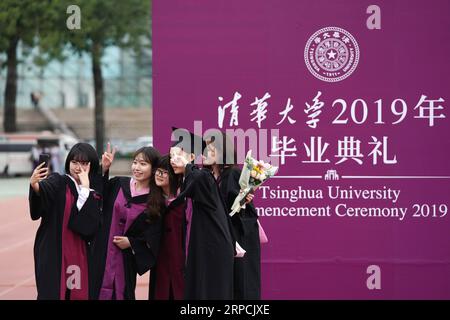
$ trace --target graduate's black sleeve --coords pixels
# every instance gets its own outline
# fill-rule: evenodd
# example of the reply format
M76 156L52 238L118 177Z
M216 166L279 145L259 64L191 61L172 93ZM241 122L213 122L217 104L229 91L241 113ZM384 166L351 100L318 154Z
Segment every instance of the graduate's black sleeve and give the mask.
M98 230L100 226L101 216L101 210L102 198L100 194L94 191L90 191L88 198L80 210L78 210L75 205L71 213L68 225L70 229L80 235L84 239L89 241L94 237Z
M33 190L31 185L29 191L29 199L30 215L32 220L36 220L47 215L51 210L52 205L55 203L55 199L58 191L61 186L61 181L62 177L56 173L54 173L45 179L39 182L39 193L37 193Z
M42 201L39 195L35 192L31 186L29 188L29 207L30 215L32 220L37 220L42 217L45 215L42 204Z
M130 242L133 255L135 261L138 274L142 275L155 265L159 250L160 242L162 234L162 227L161 218L159 220L150 224L145 232L137 236L129 236L128 238Z
M208 179L209 173L205 170L199 168L195 165L191 164L187 164L186 167L185 176L183 184L184 185L183 192L185 196L194 200L201 200L204 195L196 191L202 186L208 186Z
M195 192L194 188L198 179L198 168L192 164L187 164L185 168L185 175L183 183L183 193L184 193L186 197L192 198L194 196Z
M90 180L90 185L91 189L95 190L97 193L103 195L105 187L108 182L109 178L109 170L107 171L103 174L102 171L102 167L100 166L98 171L95 175L89 176Z
M108 192L107 188L110 187L109 184L109 170L107 170L102 176L101 180L102 182L103 194L106 194L107 190ZM100 170L102 170L101 168Z
M120 181L121 177L120 176L116 176L112 178L110 178L109 174L109 170L105 172L101 179L102 181L102 191L104 202L105 205L105 201L116 201L111 198L112 197L116 196L117 189L120 185Z
M238 170L232 169L231 174L230 172L230 177L227 182L228 183L227 188L227 192L225 202L226 200L227 208L227 212L231 211L231 207L233 204L237 196L239 195L241 188L239 184L240 175L240 171Z

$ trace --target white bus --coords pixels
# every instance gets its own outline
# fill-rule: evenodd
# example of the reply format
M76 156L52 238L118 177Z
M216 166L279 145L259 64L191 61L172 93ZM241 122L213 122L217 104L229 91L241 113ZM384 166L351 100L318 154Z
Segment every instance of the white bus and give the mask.
M56 161L54 164L61 174L64 169L64 162L68 152L78 140L68 135L42 134L6 134L0 137L0 173L5 176L30 175L34 168L33 158L40 155L38 154L33 157L33 150L35 154L38 149L41 153L43 149L42 147L57 146L58 153L53 155Z
M5 175L20 175L22 174L31 175L32 170L31 151L33 147L36 143L32 141L9 141L5 139L0 139L0 172Z

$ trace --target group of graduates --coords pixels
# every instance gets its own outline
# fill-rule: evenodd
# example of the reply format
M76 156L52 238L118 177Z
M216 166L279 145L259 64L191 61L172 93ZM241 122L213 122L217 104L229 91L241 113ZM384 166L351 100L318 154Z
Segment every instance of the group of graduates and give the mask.
M171 146L169 154L162 156L154 147L142 147L134 153L130 177L123 176L110 178L109 169L113 163L115 151L109 145L100 160L95 149L87 143L78 143L70 150L65 163L65 174L51 173L42 163L34 170L30 180L29 202L31 218L35 220L41 219L34 246L35 270L38 299L69 300L135 300L136 277L150 271L149 299L161 300L234 299L260 299L260 244L256 211L252 203L253 194L246 195L246 203L240 212L230 217L231 206L241 191L239 186L240 170L236 164L236 153L232 142L224 133L204 139L187 132L187 136L179 139ZM202 159L202 167L195 165L194 161L200 155ZM203 146L201 152L194 152L198 142ZM245 254L239 252L243 247Z

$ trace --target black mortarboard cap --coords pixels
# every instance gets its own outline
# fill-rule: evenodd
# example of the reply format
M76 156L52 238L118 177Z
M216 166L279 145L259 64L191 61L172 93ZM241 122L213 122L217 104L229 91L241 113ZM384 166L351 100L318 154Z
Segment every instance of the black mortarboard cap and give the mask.
M188 130L174 127L172 127L172 140L174 143L170 146L174 147L178 147L182 148L185 152L189 153L193 153L196 155L202 154L206 147L206 143L203 138L199 136L194 134Z

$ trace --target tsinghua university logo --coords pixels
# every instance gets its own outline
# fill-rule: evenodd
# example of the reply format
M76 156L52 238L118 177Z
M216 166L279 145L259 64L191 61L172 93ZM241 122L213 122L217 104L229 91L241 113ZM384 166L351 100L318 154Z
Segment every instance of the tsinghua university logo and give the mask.
M359 48L357 42L351 34L342 28L334 27L328 27L319 30L312 35L307 42L304 53L305 62L308 69L315 77L323 81L330 82L338 82L350 76L357 67L359 59Z

